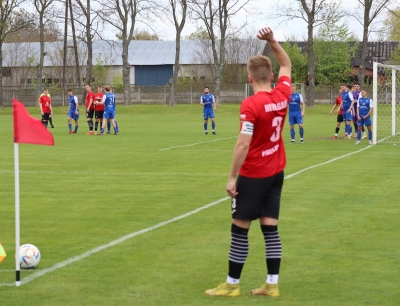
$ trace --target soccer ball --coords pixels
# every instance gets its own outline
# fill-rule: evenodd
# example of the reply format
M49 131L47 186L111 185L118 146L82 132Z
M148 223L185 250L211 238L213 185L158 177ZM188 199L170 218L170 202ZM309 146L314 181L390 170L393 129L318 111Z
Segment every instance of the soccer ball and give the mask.
M20 246L19 250L20 260L20 267L24 269L33 269L37 267L40 261L41 255L39 250L35 245L31 244L25 244Z

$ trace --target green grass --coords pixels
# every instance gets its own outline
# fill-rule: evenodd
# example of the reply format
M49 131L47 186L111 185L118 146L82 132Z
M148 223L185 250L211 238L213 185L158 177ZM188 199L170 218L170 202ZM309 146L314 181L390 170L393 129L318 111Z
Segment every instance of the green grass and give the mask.
M336 116L329 116L330 105L306 109L305 126L305 145L290 145L287 122L284 131L287 154L286 176L295 175L285 180L279 226L283 249L280 283L281 297L274 299L250 296L249 291L263 283L266 276L263 240L257 223L250 230L250 253L242 274L241 285L242 295L237 298L214 298L205 296L203 292L226 279L230 234L230 204L228 200L177 221L136 236L67 266L54 270L19 287L0 285L0 305L264 305L398 305L400 300L400 242L398 214L398 166L400 162L400 147L384 144L368 147L365 139L359 147L349 140L332 140ZM21 229L21 243L33 243L41 249L42 257L38 272L129 234L150 227L226 197L225 186L231 162L232 151L238 134L239 105L221 105L216 114L218 136L204 135L202 128L202 114L200 106L196 104L170 108L162 105L119 106L117 116L121 135L86 136L87 124L81 119L78 135L67 135L66 108L55 108L54 129L50 129L54 136L55 147L20 145ZM0 239L9 256L0 264L0 284L14 282L14 164L11 109L0 109L0 230ZM22 280L36 272L22 270ZM37 108L28 108L31 115L39 117ZM328 161L332 162L297 173L302 170Z

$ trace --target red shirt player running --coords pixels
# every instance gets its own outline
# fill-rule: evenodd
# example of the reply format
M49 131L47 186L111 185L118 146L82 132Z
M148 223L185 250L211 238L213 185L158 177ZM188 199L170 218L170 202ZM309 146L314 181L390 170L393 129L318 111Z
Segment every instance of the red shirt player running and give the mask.
M275 89L271 89L272 70L270 58L263 56L254 56L249 59L247 66L249 82L253 87L255 94L242 102L240 113L240 131L233 155L233 159L226 190L232 201L231 210L232 214L231 237L231 242L229 254L229 270L226 282L213 289L207 290L206 294L214 296L236 296L240 295L239 283L242 270L248 254L248 231L252 221L259 219L266 249L266 259L268 274L266 283L251 292L256 295L279 296L278 280L281 258L281 243L278 232L278 221L281 195L284 177L283 170L286 164L285 148L282 138L282 133L291 93L291 63L290 59L284 50L275 39L270 28L264 28L258 32L257 37L268 42L280 66L278 84Z

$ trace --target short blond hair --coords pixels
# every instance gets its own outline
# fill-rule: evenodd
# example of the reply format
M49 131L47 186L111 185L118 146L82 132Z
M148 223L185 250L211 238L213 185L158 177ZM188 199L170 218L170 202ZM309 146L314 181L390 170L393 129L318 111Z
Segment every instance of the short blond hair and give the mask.
M266 83L270 82L271 78L272 70L271 60L267 57L262 55L255 55L257 56L253 56L248 60L247 67L247 71L250 76L252 76L253 80L258 83Z

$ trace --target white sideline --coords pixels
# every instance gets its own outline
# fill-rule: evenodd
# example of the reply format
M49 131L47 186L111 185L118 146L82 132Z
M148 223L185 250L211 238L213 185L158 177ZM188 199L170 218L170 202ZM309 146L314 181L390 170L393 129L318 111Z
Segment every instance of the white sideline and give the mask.
M80 255L73 257L62 262L56 264L51 267L41 270L36 271L32 274L28 276L23 278L20 282L21 285L25 284L35 279L48 273L64 267L72 263L79 261L103 250L125 241L136 236L146 233L171 223L187 217L218 204L229 199L229 197L225 197L220 199L196 209L171 219L157 224L153 226L134 232L120 238L109 243L92 249ZM371 145L357 151L340 156L322 163L302 169L292 174L285 176L285 179L289 179L308 170L331 163L340 159L356 154L372 147ZM0 287L3 286L15 286L15 283L0 283Z
M221 138L215 139L211 141L207 141L194 143L186 145L170 147L166 148L160 149L160 151L164 151L173 149L178 148L189 147L194 146L199 144L210 143L227 139L237 138L238 137L237 135L235 136L225 138Z

